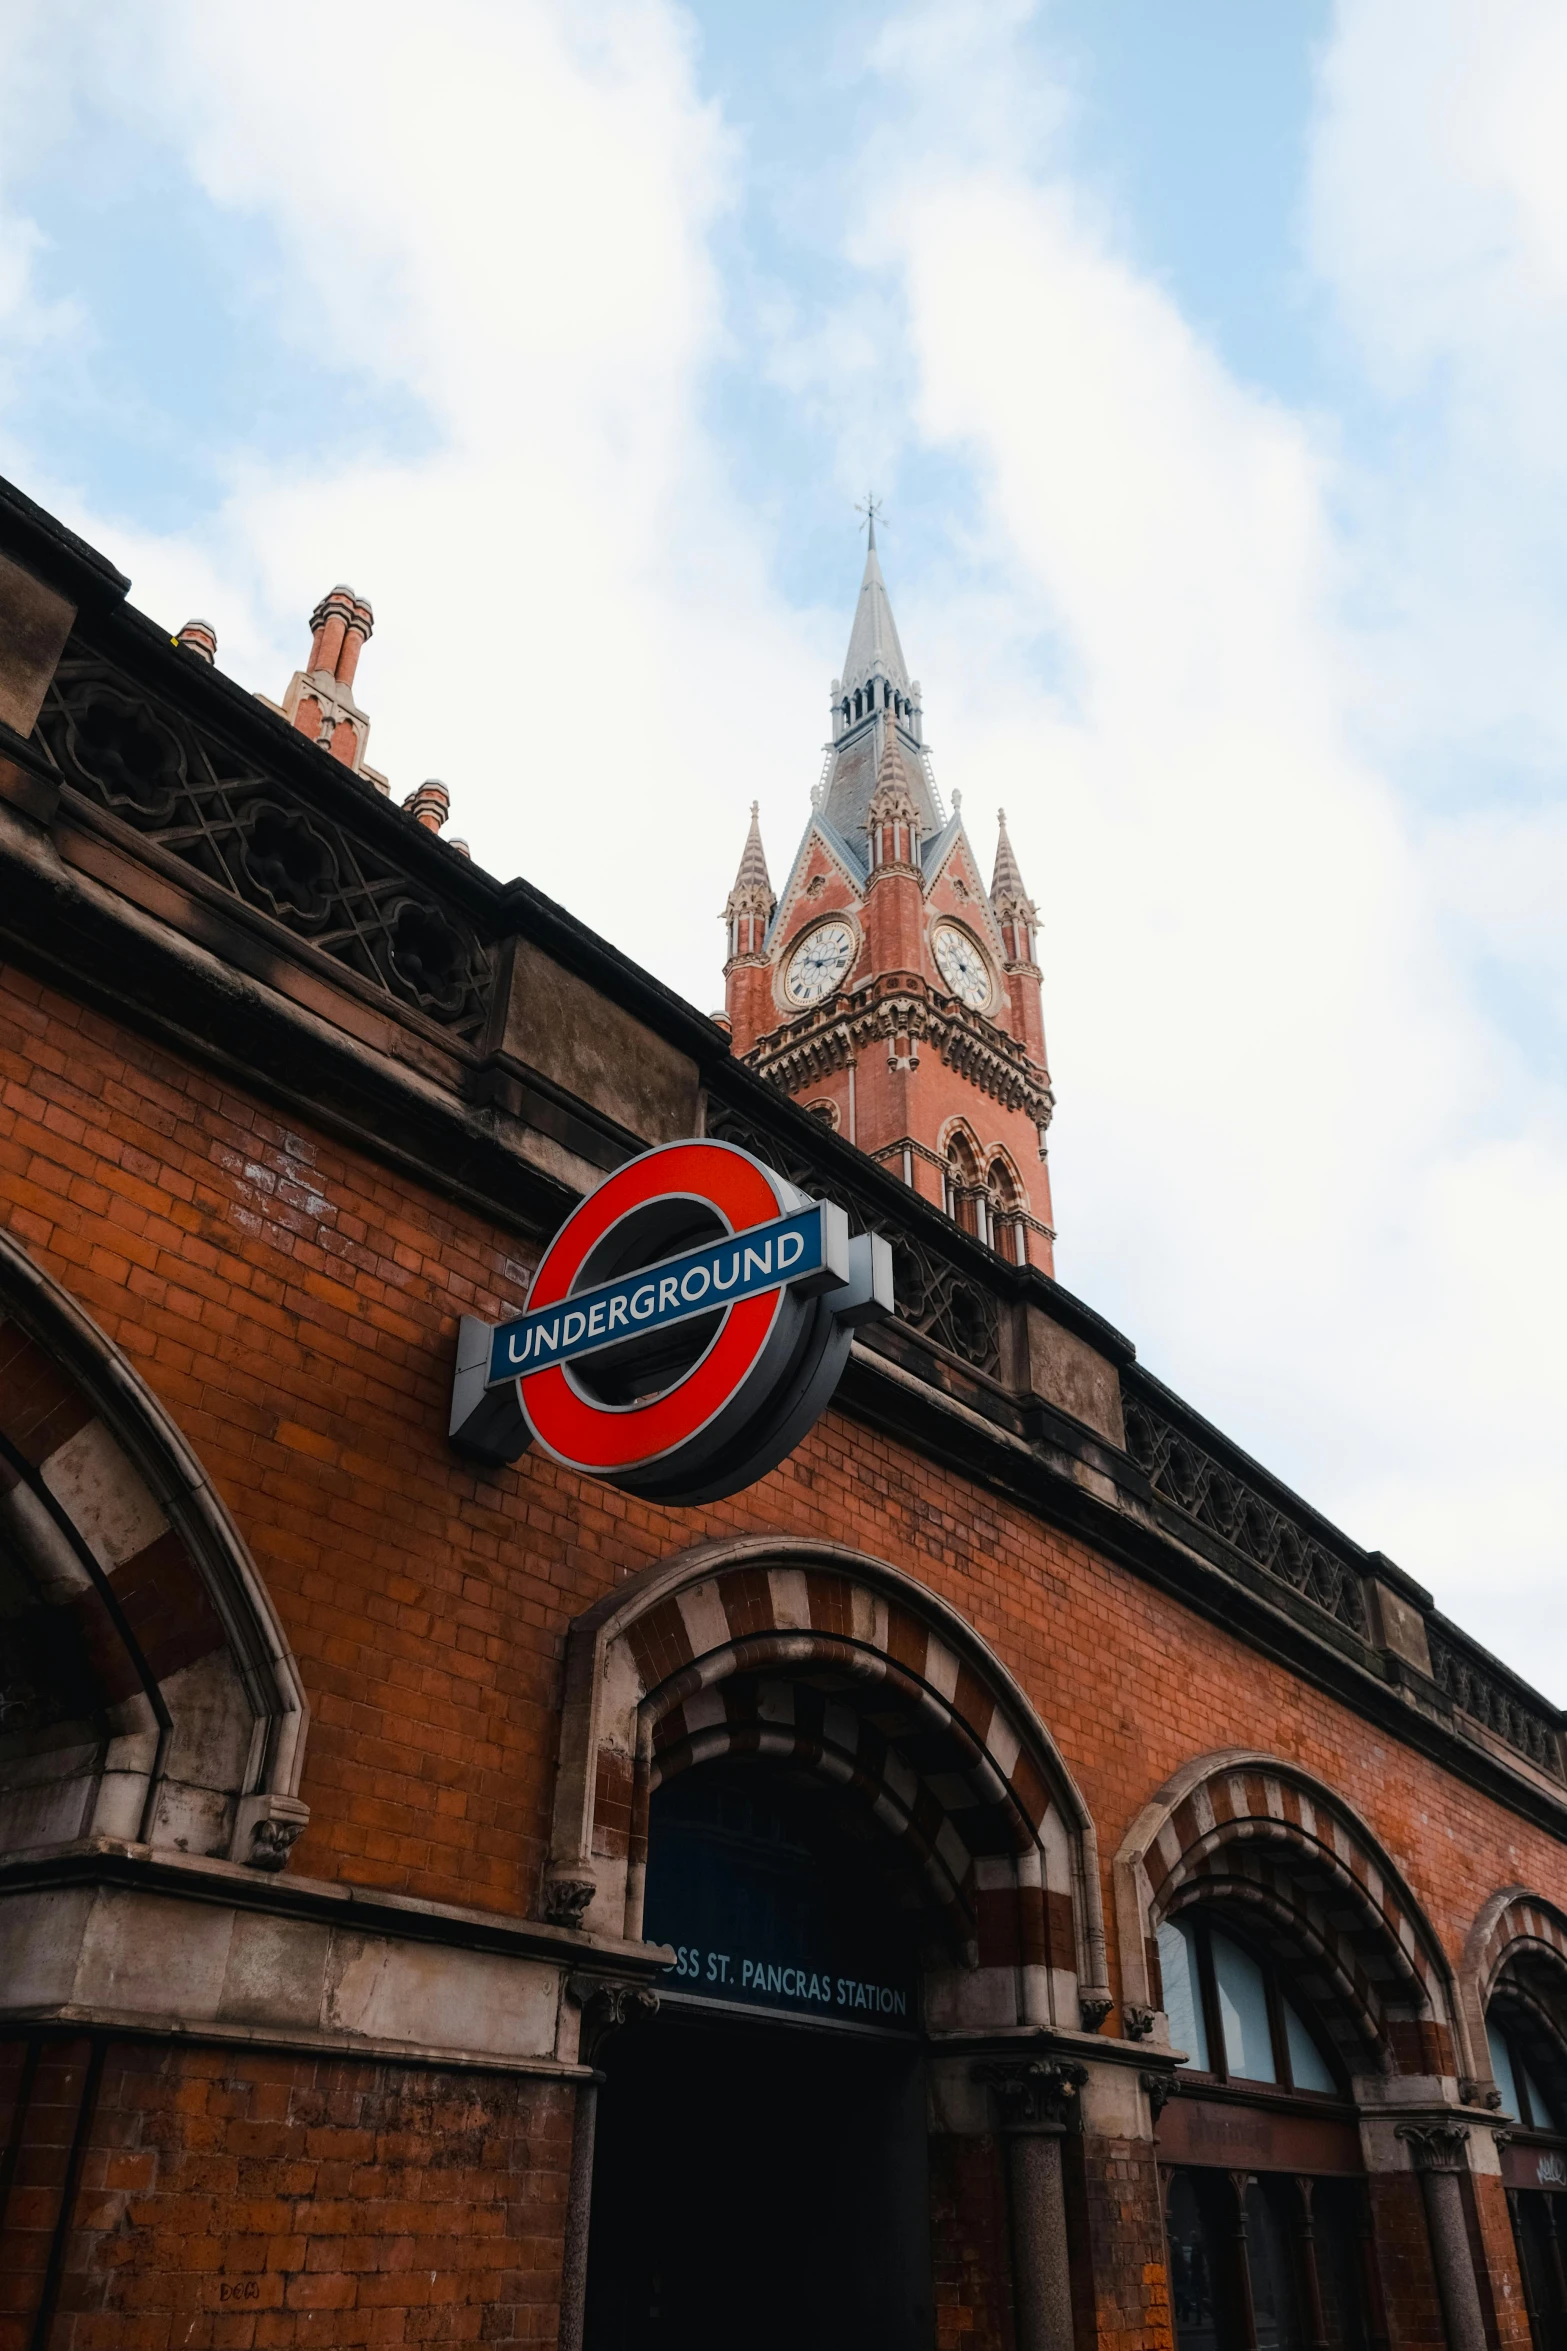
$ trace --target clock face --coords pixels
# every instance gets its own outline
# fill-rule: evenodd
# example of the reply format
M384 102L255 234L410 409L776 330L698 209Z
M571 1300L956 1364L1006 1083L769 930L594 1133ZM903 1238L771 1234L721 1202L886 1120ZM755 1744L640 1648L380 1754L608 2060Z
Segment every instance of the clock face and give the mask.
M788 964L784 990L791 1003L813 1004L831 993L847 975L855 955L854 933L846 923L826 922L812 931L795 951Z
M979 949L967 933L951 925L942 925L935 931L934 952L942 976L951 990L963 1003L976 1010L984 1010L991 1002L992 984L987 962Z

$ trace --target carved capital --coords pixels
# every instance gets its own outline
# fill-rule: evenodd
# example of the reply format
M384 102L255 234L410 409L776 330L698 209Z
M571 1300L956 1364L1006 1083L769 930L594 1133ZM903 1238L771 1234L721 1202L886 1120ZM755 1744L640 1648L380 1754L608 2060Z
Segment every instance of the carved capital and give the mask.
M573 1972L565 1982L566 1997L582 2010L579 2053L584 2063L593 2063L610 2038L629 2024L650 2018L658 2011L658 1993L647 1986Z
M1123 2002L1121 2011L1124 2035L1135 2040L1150 2037L1153 2031L1158 2011L1150 2007Z
M271 1794L244 1798L238 1805L231 1857L244 1865L268 1873L279 1873L286 1867L291 1851L310 1820L309 1807L297 1798Z
M1139 2083L1148 2099L1151 2118L1156 2125L1165 2105L1178 2088L1178 2083L1173 2073L1144 2071L1138 2075Z
M1404 2123L1396 2126L1395 2135L1409 2146L1415 2171L1428 2173L1460 2173L1467 2169L1467 2146L1471 2134L1468 2126L1454 2121L1434 2120L1420 2123Z
M1084 1991L1079 1995L1079 2005L1082 2027L1085 2032L1097 2032L1108 2017L1114 2004L1112 1996L1106 1991Z
M1006 2059L980 2060L973 2069L973 2079L994 2091L1004 2130L1019 2132L1057 2132L1069 2128L1081 2112L1080 2093L1088 2078L1087 2068L1074 2062L1048 2059Z
M547 1876L541 1892L541 1909L544 1919L549 1923L579 1931L596 1890L595 1881L590 1877L563 1874Z

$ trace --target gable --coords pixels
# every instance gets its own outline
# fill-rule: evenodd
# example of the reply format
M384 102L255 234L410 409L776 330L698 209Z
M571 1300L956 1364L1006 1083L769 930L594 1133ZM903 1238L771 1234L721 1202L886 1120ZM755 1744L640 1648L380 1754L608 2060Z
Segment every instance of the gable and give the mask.
M863 895L864 871L850 846L817 812L808 823L784 888L779 897L766 939L767 952L774 957L807 919L814 919L818 913L846 909L859 910ZM812 885L819 880L824 886L812 894Z

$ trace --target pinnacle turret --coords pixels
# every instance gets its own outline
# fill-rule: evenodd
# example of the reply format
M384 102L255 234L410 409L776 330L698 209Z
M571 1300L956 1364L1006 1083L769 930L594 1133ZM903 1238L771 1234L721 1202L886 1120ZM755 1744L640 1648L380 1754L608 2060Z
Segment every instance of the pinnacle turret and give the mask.
M750 823L735 882L723 912L729 935L729 959L761 955L767 928L777 903L769 875L759 822L759 802L751 802Z
M998 843L990 894L991 902L1004 941L1009 966L1034 967L1034 935L1038 920L1037 910L1026 891L1007 829L1005 808L998 810Z
M1037 920L1037 912L1025 888L1007 828L1006 813L1003 808L998 810L998 840L990 897L999 921L1005 923L1012 914L1019 913L1030 926Z
M888 725L875 787L865 817L872 873L892 865L906 866L918 872L921 820L896 726Z

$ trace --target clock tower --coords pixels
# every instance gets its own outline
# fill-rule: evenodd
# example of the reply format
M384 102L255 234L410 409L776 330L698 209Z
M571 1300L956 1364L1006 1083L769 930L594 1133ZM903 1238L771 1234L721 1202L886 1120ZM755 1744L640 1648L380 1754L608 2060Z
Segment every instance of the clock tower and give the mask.
M843 675L831 684L831 736L810 817L781 893L773 893L754 802L744 852L727 907L726 1011L736 1051L772 1082L1004 1255L1052 1271L1053 1234L1045 1140L1053 1103L1045 1052L1034 908L1023 885L1002 814L991 886L986 890L955 792L950 816L942 808L925 736L920 686L909 679L877 555L874 520Z

